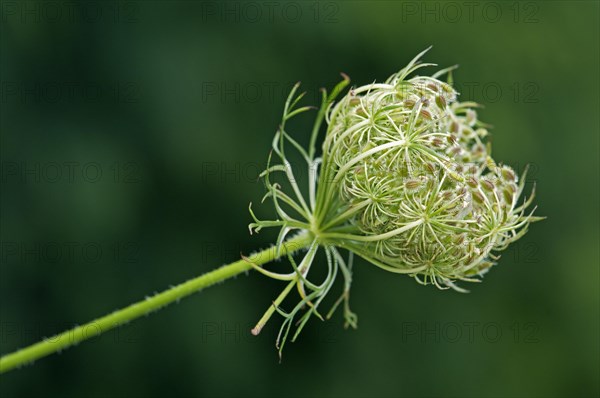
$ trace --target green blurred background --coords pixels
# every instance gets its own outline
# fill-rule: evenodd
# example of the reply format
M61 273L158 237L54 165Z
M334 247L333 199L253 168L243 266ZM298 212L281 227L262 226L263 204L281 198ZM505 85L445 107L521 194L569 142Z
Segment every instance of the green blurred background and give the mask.
M280 365L273 342L281 319L276 317L257 338L248 331L283 286L256 273L230 280L158 313L0 378L1 397L274 396L397 397L554 397L599 395L599 44L599 5L598 1L488 2L297 1L293 2L94 1L88 2L2 1L1 52L1 145L2 167L1 216L1 354L113 310L270 244L276 236L269 232L248 236L248 201L259 202L264 188L254 177L265 162L287 93L295 81L302 80L309 104L317 102L319 86L332 86L345 71L356 85L385 79L427 46L434 45L424 59L445 66L461 63L454 80L463 98L486 103L480 118L493 124L494 156L521 170L531 162L528 186L537 183L539 214L549 216L502 256L500 263L467 295L420 286L410 278L388 274L364 262L357 262L351 302L359 317L359 330L343 330L341 313L330 322L311 321L297 342L288 346ZM270 206L254 206L259 215L270 216ZM307 140L302 123L294 133Z

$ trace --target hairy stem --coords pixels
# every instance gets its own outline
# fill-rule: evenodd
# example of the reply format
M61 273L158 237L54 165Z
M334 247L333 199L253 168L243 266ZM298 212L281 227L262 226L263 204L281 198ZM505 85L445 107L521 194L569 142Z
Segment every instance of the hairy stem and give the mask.
M214 270L170 288L162 292L85 324L51 337L10 354L5 355L0 358L0 373L4 373L14 368L31 363L36 360L74 345L157 310L201 290L239 274L252 269L252 265L248 261L258 265L264 264L309 246L313 240L308 234L302 234L283 243L285 250L281 250L278 255L276 246L254 254L246 260L242 259Z

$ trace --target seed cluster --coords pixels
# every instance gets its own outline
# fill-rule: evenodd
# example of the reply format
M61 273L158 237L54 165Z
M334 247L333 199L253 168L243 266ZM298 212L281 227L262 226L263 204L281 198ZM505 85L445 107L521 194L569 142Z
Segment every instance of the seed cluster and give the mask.
M524 214L534 195L521 205L516 204L524 188L524 178L519 179L513 168L497 164L491 156L490 146L485 144L488 126L478 120L475 103L457 101L458 94L450 84L429 76L405 77L421 65L414 63L392 76L384 83L376 83L353 89L329 111L327 136L325 141L322 172L327 175L329 188L337 190L337 213L351 211L354 216L348 221L359 231L357 235L369 239L355 239L346 235L346 247L385 269L412 274L422 284L432 283L441 288L455 287L454 280L477 280L472 277L485 273L497 258L492 253L502 250L525 233L533 216Z
M525 174L520 178L511 167L495 163L491 155L491 146L486 141L489 126L479 121L475 103L459 101L450 79L452 67L429 76L408 77L417 70L432 64L418 63L423 52L386 81L353 88L339 101L334 101L350 82L347 76L329 93L323 89L308 148L301 146L290 131L288 120L315 108L299 105L304 94L297 94L298 83L292 90L285 104L282 119L274 138L267 168L261 175L266 187L265 199L271 199L277 215L276 219L259 220L250 207L254 222L249 225L251 233L266 228L277 228L279 232L276 243L276 255L284 255L286 238L295 232L311 242L299 261L288 253L291 272L277 272L252 264L257 271L288 284L252 330L257 335L275 310L285 318L276 341L280 354L289 335L294 342L311 315L324 319L331 317L337 308L342 308L346 326L357 327L357 317L349 306L353 261L355 254L387 271L413 276L419 283L465 291L455 281L477 281L498 259L496 254L525 234L531 222L541 219L525 212L532 202L534 194L519 204L525 184ZM340 275L343 281L343 291L328 313L322 313L320 307ZM327 273L325 279L315 282L313 269L318 253L324 253ZM308 181L296 178L303 165L292 165L289 156L291 150L305 160ZM296 285L301 299L288 311L279 306ZM328 123L321 156L317 154L317 137L324 121ZM437 78L447 73L449 77L446 83ZM290 333L291 325L297 325L296 332Z

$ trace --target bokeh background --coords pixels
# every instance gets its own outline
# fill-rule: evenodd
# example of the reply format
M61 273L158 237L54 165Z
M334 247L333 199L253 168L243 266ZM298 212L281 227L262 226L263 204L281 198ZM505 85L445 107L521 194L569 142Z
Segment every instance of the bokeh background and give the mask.
M255 273L239 277L89 342L0 377L0 394L4 397L280 396L303 397L568 397L599 396L599 386L599 5L597 1L497 2L377 1L208 2L180 1L3 1L1 20L1 204L0 353L5 353L113 310L270 244L276 236L268 232L249 236L249 201L264 218L273 214L269 205L257 206L264 190L255 175L264 166L288 90L301 79L309 103L317 103L319 86L331 87L345 71L357 85L385 79L430 44L434 47L424 58L441 66L462 64L453 77L463 98L485 103L480 118L493 124L494 156L521 170L530 162L529 188L537 183L539 214L549 216L502 256L500 263L467 295L418 285L410 278L388 274L360 260L356 265L351 304L359 316L359 330L343 330L341 313L329 322L311 321L297 343L288 345L281 365L273 343L281 319L276 317L258 338L248 332L283 285ZM301 122L293 133L303 142L309 133Z

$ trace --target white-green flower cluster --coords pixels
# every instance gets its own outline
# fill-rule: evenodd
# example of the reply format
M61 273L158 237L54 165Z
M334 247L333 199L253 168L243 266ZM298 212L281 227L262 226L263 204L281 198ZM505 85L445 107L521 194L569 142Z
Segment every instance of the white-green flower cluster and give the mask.
M298 262L289 256L293 269L289 274L271 272L257 266L257 270L267 275L290 283L275 302L280 304L295 283L302 299L290 312L275 309L286 318L279 337L284 343L293 319L302 309L306 309L294 339L312 314L320 317L319 306L340 273L344 279L344 291L334 308L343 300L347 325L356 326L356 316L348 307L353 253L390 272L408 274L421 283L463 291L455 281L477 281L497 260L497 253L525 234L530 223L541 218L525 212L533 200L533 192L527 200L519 202L526 176L519 178L513 168L496 163L491 156L491 146L485 142L489 127L478 120L475 103L458 101L459 95L451 85L451 67L429 76L408 76L419 69L433 64L418 63L422 52L404 68L383 83L374 83L352 89L337 103L333 100L350 83L347 77L328 95L324 90L322 104L318 111L308 148L304 149L292 136L285 124L292 118L313 108L297 106L303 95L296 96L297 84L286 102L281 124L273 142L273 151L278 160L262 173L267 189L266 198L272 199L277 213L277 220L261 221L251 212L255 222L250 225L251 232L272 226L281 229L276 244L279 251L288 235L294 231L308 235L311 243L305 257ZM321 283L310 282L310 271L319 250L323 250L327 261L327 278ZM294 150L305 160L308 179L304 188L297 178L299 169L289 161L289 150ZM316 140L324 120L327 126L321 157L317 157ZM253 331L258 333L270 315L271 308ZM341 248L350 251L348 260L342 259ZM283 181L273 182L273 174L283 175ZM449 76L447 83L437 79L445 73Z
M357 239L347 236L345 246L374 263L392 271L409 273L422 283L432 283L439 287L456 287L454 280L468 280L487 271L496 258L493 252L502 250L525 233L532 216L524 214L534 195L522 205L517 203L525 185L512 168L497 165L483 141L488 134L485 125L478 120L474 102L457 102L458 94L449 84L432 77L420 76L407 79L407 75L423 65L413 63L383 83L366 85L352 90L332 108L328 116L328 130L324 148L328 178L325 182L338 198L332 200L339 211L352 211L352 217L347 220L363 238Z

